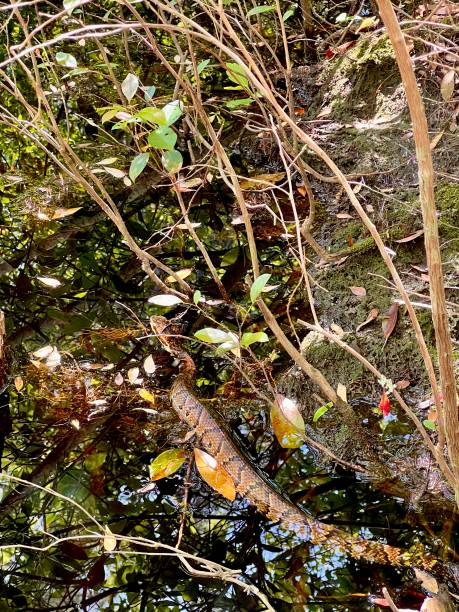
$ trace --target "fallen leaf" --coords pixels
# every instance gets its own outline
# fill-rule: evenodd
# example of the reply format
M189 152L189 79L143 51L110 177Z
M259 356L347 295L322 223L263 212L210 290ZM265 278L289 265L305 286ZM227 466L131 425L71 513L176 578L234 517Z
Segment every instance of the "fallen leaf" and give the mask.
M216 460L216 459L207 453L197 448L194 448L194 453L196 466L200 474L207 484L230 501L234 501L236 496L236 492L233 478L230 475Z
M144 371L145 369L146 374L150 375L154 373L156 370L156 365L152 356L153 355L149 355L144 361L143 365Z
M395 385L398 390L401 390L406 388L411 385L410 381L406 380L402 380L397 382L396 381Z
M348 213L337 213L336 216L339 219L353 219L353 216Z
M350 290L355 296L362 297L366 296L366 289L363 287L356 286L352 286L351 285Z
M441 82L440 87L441 94L444 101L446 102L450 101L454 93L455 83L455 70L449 70L444 76Z
M56 220L61 219L74 214L82 208L83 207L76 207L72 208L56 208L51 217L52 220Z
M434 594L438 594L439 586L437 580L429 573L425 571L415 567L414 571L416 579L420 582L422 587L427 591Z
M428 271L428 270L427 266L419 266L412 264L411 263L411 267L417 271L421 272L422 273L427 273Z
M389 308L387 315L383 319L382 324L382 328L386 343L391 335L395 327L398 317L398 303L393 303Z
M338 383L336 392L338 396L342 401L347 402L347 391L346 386L341 383Z
M14 385L17 391L20 392L24 386L24 382L21 376L16 376L14 380Z
M364 30L367 30L375 27L379 20L376 16L370 16L372 17L367 17L361 20L360 24L356 30L356 34Z
M53 368L57 367L61 362L61 356L57 348L58 347L53 347L53 349L51 353L47 356L46 361L46 366L52 369Z
M425 274L421 274L421 279L426 282L430 283L430 279L429 275Z
M330 329L337 335L340 340L345 334L344 330L338 325L334 323L333 322L330 326Z
M437 133L430 143L430 147L431 151L435 149L436 146L444 135L444 130L440 131L442 132Z
M154 405L156 402L155 396L147 390L142 388L142 389L137 390L141 398L149 402Z
M275 399L271 406L270 416L274 433L280 445L284 448L299 448L304 442L305 427L304 422L296 402L281 394L276 394Z
M153 481L159 480L175 473L183 464L187 458L187 453L184 449L175 449L167 450L158 455L150 465L150 480Z
M46 346L33 352L32 354L39 359L42 359L47 357L52 353L54 349L50 344Z
M119 371L114 378L114 382L117 386L121 386L123 383L124 379L121 373Z
M245 190L258 189L266 187L266 183L273 184L286 177L284 172L279 173L265 174L256 175L240 182L240 187Z
M394 241L397 243L406 243L414 240L420 237L420 236L424 234L424 229L421 229L404 238L397 240Z
M379 311L377 308L372 308L374 309L371 309L369 314L366 320L362 323L357 326L356 331L356 332L360 331L363 327L367 325L377 318Z
M137 382L140 371L138 367L134 367L134 368L129 369L127 373L128 379L131 384L133 384Z

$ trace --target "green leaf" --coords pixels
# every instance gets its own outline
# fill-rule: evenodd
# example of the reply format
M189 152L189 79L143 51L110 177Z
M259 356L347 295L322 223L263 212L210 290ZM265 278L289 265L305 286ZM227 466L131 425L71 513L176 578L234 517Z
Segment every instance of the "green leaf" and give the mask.
M262 274L255 280L251 287L250 292L250 297L252 304L256 301L260 295L264 287L270 279L271 274Z
M427 429L435 431L436 429L436 425L434 421L429 420L425 420L424 419L423 424Z
M68 11L70 15L71 14L75 8L79 6L82 2L82 0L64 0L63 5L64 9Z
M187 458L187 454L185 450L181 449L170 449L159 454L150 465L150 479L153 481L161 479L171 475L177 471L183 464Z
M227 68L227 75L230 80L245 88L249 88L249 83L246 74L245 69L237 63L232 63L230 62L226 64Z
M182 108L181 102L179 100L175 100L165 105L162 110L166 120L165 126L169 127L179 119L183 113Z
M146 102L150 102L153 98L154 95L156 91L156 87L154 86L146 86L144 89L144 98Z
M290 17L294 15L295 11L295 8L289 8L284 14L282 18L284 23L285 22L290 18Z
M129 178L134 182L138 176L142 173L148 162L149 158L149 153L140 153L133 159L130 165L129 172Z
M225 104L226 107L232 110L236 109L240 107L244 107L249 106L253 103L254 99L249 97L250 98L235 99L230 101Z
M315 412L313 416L313 421L314 423L318 421L320 417L324 415L332 405L332 403L330 402L318 408Z
M197 331L194 335L197 339L203 342L214 344L221 344L227 342L232 342L234 341L231 335L223 330L216 328L204 328Z
M146 107L137 112L134 116L138 118L143 122L151 123L159 125L165 125L166 121L166 118L162 109L151 107Z
M148 143L152 148L158 149L173 150L177 140L177 136L175 132L170 128L166 127L161 127L151 132L148 136Z
M199 75L203 72L210 62L210 59L205 59L198 63L197 67L197 71Z
M248 332L242 335L241 342L241 346L247 347L254 343L259 342L268 342L269 338L265 332L258 332L254 333Z
M247 16L248 17L264 13L271 12L275 10L275 6L268 6L265 5L261 6L257 6L248 11Z
M69 68L73 68L72 69L77 67L77 62L76 58L72 55L68 53L62 52L58 52L55 57L58 64L65 67Z
M139 85L139 79L135 74L129 73L122 82L121 87L122 92L129 102L130 102L136 93Z
M183 163L183 158L180 152L176 150L172 150L164 152L161 159L164 169L168 172L172 174L179 172L182 167Z
M112 107L107 109L105 113L103 114L101 119L102 123L104 123L108 121L110 121L115 117L117 113L125 109L122 107L116 106L118 107Z
M201 300L202 295L200 290L196 290L193 295L193 301L195 305L199 305L198 304Z

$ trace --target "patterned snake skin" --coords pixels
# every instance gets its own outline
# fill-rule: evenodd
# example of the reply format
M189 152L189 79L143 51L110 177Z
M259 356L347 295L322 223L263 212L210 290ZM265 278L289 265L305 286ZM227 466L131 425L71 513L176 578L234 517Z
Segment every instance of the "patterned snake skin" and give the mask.
M179 417L194 433L199 444L223 466L233 479L236 491L269 518L280 523L283 528L294 531L314 544L325 543L335 549L356 558L362 558L367 561L398 566L420 565L428 570L436 563L420 550L403 552L398 548L354 536L332 526L320 522L292 503L288 497L277 491L267 478L251 463L249 458L237 448L230 434L218 418L196 398L194 391L195 365L191 357L173 336L175 330L170 322L163 317L151 317L151 326L161 343L180 363L180 372L173 383L170 393L171 404Z

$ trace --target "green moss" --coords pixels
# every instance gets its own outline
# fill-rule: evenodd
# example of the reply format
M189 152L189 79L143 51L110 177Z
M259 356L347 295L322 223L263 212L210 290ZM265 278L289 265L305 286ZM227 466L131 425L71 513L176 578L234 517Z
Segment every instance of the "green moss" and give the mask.
M355 47L355 51L351 55L357 60L357 64L365 64L368 62L372 62L377 65L381 65L389 61L393 63L395 59L394 51L391 43L388 37L385 34L377 38L368 38L364 39Z

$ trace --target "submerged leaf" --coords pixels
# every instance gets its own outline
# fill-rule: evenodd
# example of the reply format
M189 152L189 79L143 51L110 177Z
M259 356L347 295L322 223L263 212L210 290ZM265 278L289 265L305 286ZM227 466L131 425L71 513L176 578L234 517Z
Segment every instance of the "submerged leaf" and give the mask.
M198 471L207 484L230 501L234 501L236 494L235 486L233 478L230 475L211 455L195 447L194 452L195 460Z
M164 478L173 474L183 465L187 457L187 452L182 449L170 449L159 454L150 465L150 480L155 481Z
M274 433L280 445L284 448L299 448L302 444L304 440L305 428L304 422L296 403L292 400L280 394L276 394L275 401L271 406L271 421Z

